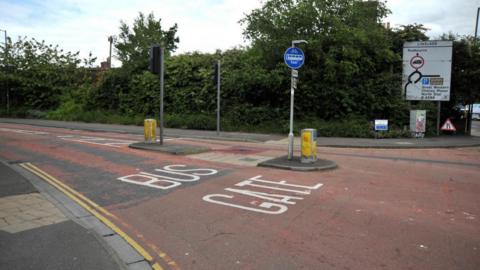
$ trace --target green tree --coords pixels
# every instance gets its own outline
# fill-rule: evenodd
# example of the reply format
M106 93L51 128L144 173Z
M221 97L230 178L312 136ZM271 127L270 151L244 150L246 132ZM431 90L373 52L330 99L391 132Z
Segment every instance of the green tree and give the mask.
M404 42L415 41L425 41L430 39L426 34L427 28L422 24L418 24L414 23L414 24L401 25L397 28L393 29L389 32L394 52L401 54L403 49Z
M78 67L82 62L77 53L65 52L57 46L45 44L45 41L39 41L33 38L29 39L25 38L21 38L15 43L9 43L9 51L8 56L3 62L7 68L2 77L3 85L9 88L10 92L10 99L12 107L20 107L43 110L56 108L59 104L63 96L70 94L73 90L86 81L91 81L89 73L87 69ZM90 56L82 61L86 65L90 65L96 60Z
M480 45L474 42L474 37L463 37L459 38L451 35L449 36L445 35L441 38L444 39L453 40L452 75L451 91L453 104L450 105L454 106L459 104L472 104L480 101Z
M288 77L288 70L282 62L285 49L290 46L291 40L304 39L308 41L308 45L303 46L307 60L300 72L299 94L296 98L296 108L300 117L309 114L326 119L337 118L350 114L363 115L371 117L387 113L390 102L377 106L376 99L379 93L387 95L385 99L393 102L401 96L397 85L383 79L391 72L391 65L399 62L400 56L393 51L388 35L388 30L382 26L381 21L389 12L383 3L375 1L366 2L354 0L272 0L267 2L260 8L254 10L240 22L245 25L244 36L252 41L252 49L259 54L269 72L276 73L281 72ZM284 80L282 85L275 85L277 93L288 97L289 82ZM284 107L288 105L284 104L275 104Z
M176 50L179 39L176 35L177 31L177 24L175 24L166 31L162 29L161 23L161 19L155 19L154 13L151 13L146 16L140 12L138 16L134 21L133 26L130 28L123 20L121 23L119 36L115 46L118 59L122 62L123 67L136 71L144 70L148 67L149 55L149 49L152 44L163 44L167 54Z

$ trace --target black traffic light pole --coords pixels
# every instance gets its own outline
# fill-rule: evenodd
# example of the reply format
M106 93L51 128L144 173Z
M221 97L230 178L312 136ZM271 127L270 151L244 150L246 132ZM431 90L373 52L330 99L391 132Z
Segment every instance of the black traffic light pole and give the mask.
M4 32L4 39L5 37L4 46L4 66L6 74L9 72L8 67L7 56L8 58L8 45L7 30L0 29L0 32ZM8 85L8 80L6 80L6 103L7 115L9 115L10 109L10 102L9 93L10 89Z
M216 132L218 137L220 134L220 104L221 100L220 99L221 79L221 70L220 65L221 67L220 60L218 60L214 67L215 71L214 79L217 86L217 130Z
M164 123L164 115L163 111L164 107L164 101L163 103L164 97L164 46L160 47L160 75L159 73L160 79L160 122L159 129L160 145L163 145L163 141Z
M154 74L158 74L160 81L160 86L159 117L159 143L163 146L163 139L164 123L163 110L164 88L164 47L156 44L150 47L150 63L149 70Z

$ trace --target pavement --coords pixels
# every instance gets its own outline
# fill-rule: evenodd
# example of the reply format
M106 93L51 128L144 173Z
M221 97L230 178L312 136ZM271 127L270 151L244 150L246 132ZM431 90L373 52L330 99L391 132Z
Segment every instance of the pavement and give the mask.
M144 134L143 126L126 125L106 124L75 122L50 120L28 119L6 118L0 118L0 123L12 123L48 127L66 128L76 130L123 133L130 134ZM221 136L217 136L216 131L199 130L179 129L167 128L164 130L165 136L172 137L184 137L202 139L217 139L239 141L246 141L257 142L278 139L282 138L284 136L254 133L232 132L221 132Z
M295 156L290 159L289 160L287 155L283 156L258 163L258 166L263 167L277 168L282 169L298 171L315 171L335 169L337 165L334 161L322 159L317 159L314 161L306 163L301 162L301 157Z
M119 254L114 250L122 246L128 247L128 243L119 243L115 245L111 245L97 232L108 231L99 221L94 219L73 202L64 197L57 191L31 176L23 175L20 169L3 161L0 161L0 251L0 269L28 269L93 269L104 270L127 269L152 269L148 267L131 266L124 263L124 254ZM65 207L76 207L77 211L70 211ZM40 186L32 185L31 181ZM43 191L39 192L37 187Z
M176 144L166 143L162 144L156 143L152 143L138 142L129 145L130 148L145 150L162 152L177 155L185 155L196 154L210 151L211 150L207 147L198 146L186 144Z
M442 135L444 136L419 139L413 138L385 139L355 138L325 137L319 137L317 140L317 146L330 147L355 148L383 148L400 149L423 148L451 148L480 146L480 137L472 136ZM165 128L165 137L184 138L207 139L246 142L260 142L283 145L288 144L287 135L275 134L266 134L235 132L221 132L218 136L215 131L180 129L175 129ZM110 132L128 134L143 134L143 126L103 124L61 121L30 119L0 118L0 123L11 123L46 127L65 128L73 130L79 130L99 132ZM478 123L474 121L473 134L479 134L477 129ZM298 136L295 141L296 146L300 144Z

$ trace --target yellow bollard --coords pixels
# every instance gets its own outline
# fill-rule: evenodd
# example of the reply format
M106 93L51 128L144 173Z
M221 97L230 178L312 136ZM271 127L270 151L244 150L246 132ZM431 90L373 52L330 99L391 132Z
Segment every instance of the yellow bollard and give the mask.
M316 129L303 129L301 132L301 162L304 163L312 163L316 161L317 159L316 150L316 146L317 134Z
M144 122L144 134L145 142L148 143L155 143L156 141L156 133L157 121L154 119L145 119Z

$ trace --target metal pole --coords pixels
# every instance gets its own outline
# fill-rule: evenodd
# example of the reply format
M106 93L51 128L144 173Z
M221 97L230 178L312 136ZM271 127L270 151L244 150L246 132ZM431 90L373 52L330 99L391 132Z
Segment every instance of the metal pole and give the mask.
M5 30L0 30L4 32L4 66L6 74L8 73L8 63L7 58L8 54L7 41L7 31ZM9 115L10 102L9 101L9 90L10 90L8 86L8 78L6 81L6 101L7 115Z
M7 89L5 90L7 90L6 94L7 100L7 115L9 115L9 109L10 105L9 98L9 89L7 84Z
M288 160L292 160L293 158L294 139L293 130L293 125L294 105L294 93L296 86L297 88L297 83L296 79L298 76L298 71L294 69L291 69L291 92L290 113L290 128L288 138ZM292 46L290 47L294 48L296 44L307 43L309 43L305 40L292 40Z
M221 135L220 134L220 101L221 77L221 64L219 59L217 62L217 102L217 136Z
M477 10L476 24L475 27L475 37L474 41L476 44L477 39L478 27L479 20L480 10L480 6Z
M293 158L294 137L293 132L293 127L294 107L294 103L295 79L293 74L294 72L292 68L291 83L291 92L290 111L290 126L288 138L288 160L292 160Z
M163 145L163 132L164 120L163 109L164 103L163 105L164 93L164 48L162 45L160 48L160 75L159 73L160 79L160 122L159 129L160 145Z
M473 104L472 107L469 107L470 110L469 111L466 118L467 118L466 121L465 134L469 133L469 135L471 135L471 129L468 129L469 123L471 124L472 119L471 118L473 108ZM475 32L474 42L475 46L477 44L477 40L478 28L480 11L480 7L478 7L477 10L477 15L476 19ZM468 132L469 130L470 132Z
M467 130L467 134L470 135L471 135L471 128L472 122L473 108L473 104L470 104L469 107L468 119L467 128L468 128Z
M469 113L468 111L470 107L467 103L465 106L465 114L464 112L465 120L465 135L467 134L468 128L468 123Z
M111 61L112 49L113 37L111 36L109 36L108 40L110 44L109 47L109 53L108 64L108 68L111 68Z
M441 106L441 102L439 101L437 101L437 124L436 122L437 126L437 130L436 131L438 137L440 133L440 118Z

